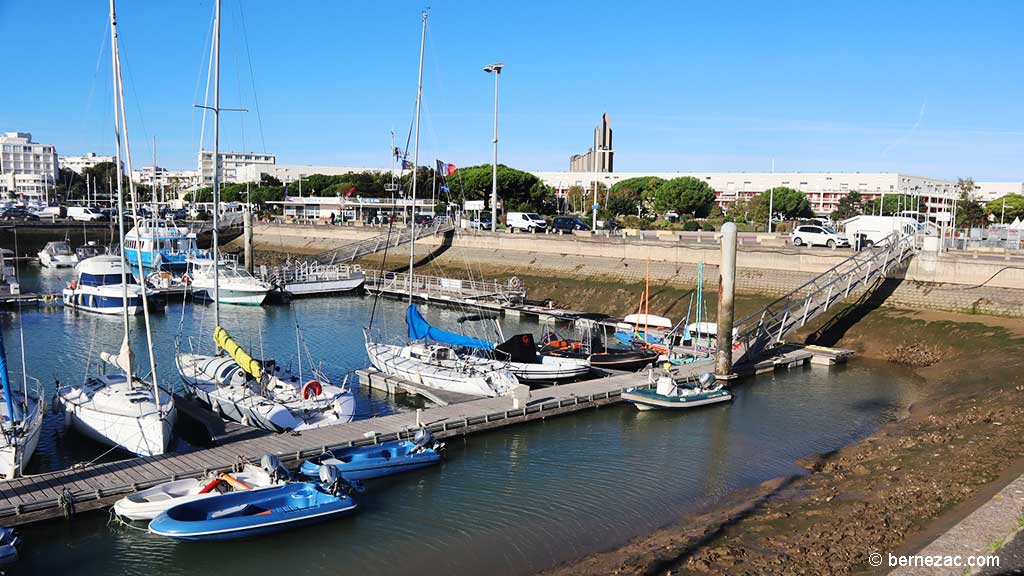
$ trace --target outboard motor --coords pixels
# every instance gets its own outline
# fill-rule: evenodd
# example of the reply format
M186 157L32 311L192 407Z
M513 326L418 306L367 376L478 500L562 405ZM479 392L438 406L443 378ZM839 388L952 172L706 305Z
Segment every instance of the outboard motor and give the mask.
M699 378L699 382L702 388L709 388L716 382L716 378L714 373L709 372L702 374Z
M270 477L273 482L277 482L288 478L290 475L279 459L273 454L267 453L262 456L260 463L261 468L270 475Z
M416 445L422 447L427 447L434 439L433 435L431 431L425 428L420 428L415 432L413 440Z
M330 465L321 465L319 468L319 479L329 493L335 496L348 495L355 491L361 491L361 485L354 483L349 483L335 467Z

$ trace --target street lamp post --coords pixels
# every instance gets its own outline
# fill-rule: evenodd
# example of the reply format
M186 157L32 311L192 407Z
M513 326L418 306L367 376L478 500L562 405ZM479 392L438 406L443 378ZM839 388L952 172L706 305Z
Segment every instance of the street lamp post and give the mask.
M492 232L496 232L498 216L497 211L497 173L498 151L498 97L499 79L501 71L504 67L504 63L493 63L483 68L486 73L494 73L495 83L494 110L493 154L492 173L492 186L491 203L492 219L491 226Z
M592 230L596 232L597 228L598 198L598 175L600 154L610 153L613 151L605 147L595 146L592 154L593 162L592 161L594 186L593 187L592 218Z

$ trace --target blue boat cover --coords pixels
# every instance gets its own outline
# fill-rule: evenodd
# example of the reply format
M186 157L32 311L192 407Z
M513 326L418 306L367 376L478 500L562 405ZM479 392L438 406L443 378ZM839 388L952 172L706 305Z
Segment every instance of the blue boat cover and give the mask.
M0 334L0 384L2 384L3 392L8 416L12 423L17 420L12 404L10 385L8 374L6 356L3 341L2 334Z
M423 318L415 304L409 304L406 317L408 329L408 337L413 340L430 338L435 341L455 346L462 346L472 348L490 350L494 348L494 343L450 332L432 326Z

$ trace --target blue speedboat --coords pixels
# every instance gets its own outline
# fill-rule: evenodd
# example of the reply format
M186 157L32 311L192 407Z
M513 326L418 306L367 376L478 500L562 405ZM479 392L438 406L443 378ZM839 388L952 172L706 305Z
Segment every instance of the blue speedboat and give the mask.
M417 431L413 441L404 440L387 442L376 445L344 448L326 452L322 455L303 463L300 469L301 474L307 477L318 477L321 466L332 466L347 480L351 481L371 479L410 471L440 463L444 449L444 443L434 440L432 435L428 430L422 429Z
M149 531L154 534L191 541L240 539L269 534L346 515L355 511L358 506L349 494L351 488L332 467L323 466L320 475L322 482L298 482L261 490L233 492L210 498L191 501L174 507L158 515L149 525Z
M638 409L642 411L664 409L685 409L717 403L730 401L733 397L732 393L716 382L713 374L707 373L702 376L698 382L676 382L667 374L659 378L655 389L644 389L632 388L623 391L621 396L623 401L633 404Z

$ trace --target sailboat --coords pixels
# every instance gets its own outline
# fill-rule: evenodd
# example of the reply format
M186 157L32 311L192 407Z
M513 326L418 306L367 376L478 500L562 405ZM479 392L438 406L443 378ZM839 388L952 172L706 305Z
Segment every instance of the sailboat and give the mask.
M102 443L118 447L140 456L164 454L173 432L176 414L171 393L158 387L146 291L143 283L140 293L145 321L151 383L135 375L130 338L128 307L123 307L123 338L120 350L116 355L102 351L101 358L122 373L88 377L83 384L58 387L57 399L65 414L65 421L84 435ZM124 219L125 205L121 157L123 132L127 173L131 173L131 157L128 135L120 64L115 5L115 0L110 0L111 44L114 94L119 237L123 240L125 229ZM128 301L127 286L128 267L125 257L125 250L120 250L123 301ZM133 215L137 217L137 201L134 184L129 183Z
M453 346L476 348L491 348L491 343L441 330L431 326L423 319L413 301L412 281L414 272L415 236L416 218L412 217L411 222L409 265L409 302L406 315L409 343L405 345L384 344L370 341L369 327L363 331L366 349L371 365L382 373L439 389L479 396L492 397L506 394L519 382L509 370L506 363L482 358L471 359L461 356ZM422 15L422 26L418 84L416 102L414 155L412 175L411 206L414 214L416 197L425 38L428 13L424 11Z
M35 452L40 436L45 402L41 401L43 397L41 384L33 378L34 389L30 390L23 359L23 384L21 392L14 390L10 380L2 332L0 332L0 383L3 389L4 401L0 408L0 477L11 479L23 474L25 466Z
M355 400L350 391L331 384L323 374L314 372L315 379L303 380L301 372L301 345L298 375L282 373L273 361L255 360L229 335L220 323L220 304L231 300L235 284L230 284L227 291L220 286L226 278L222 270L193 278L193 289L202 289L209 295L214 307L214 341L217 352L212 355L183 352L179 346L176 356L177 369L189 393L224 418L248 425L277 432L308 429L351 421L354 417ZM221 2L217 0L214 24L214 119L214 159L219 157L220 34L221 18ZM220 169L215 167L213 179L213 234L211 267L213 262L221 262L219 251ZM267 296L264 289L262 295L254 296L251 303L258 304Z

